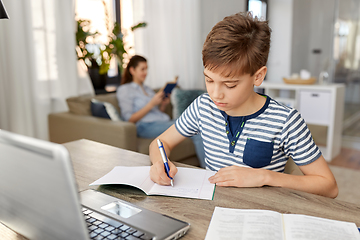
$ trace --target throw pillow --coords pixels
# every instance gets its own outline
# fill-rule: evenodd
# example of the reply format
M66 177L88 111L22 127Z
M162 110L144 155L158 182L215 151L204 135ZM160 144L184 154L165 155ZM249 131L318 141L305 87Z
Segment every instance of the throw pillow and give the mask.
M83 95L76 97L70 97L66 99L67 104L69 109L69 112L80 115L91 115L90 104L90 102L93 97L93 95L89 94L85 94L87 95Z
M173 119L177 119L182 113L197 97L206 92L205 90L185 90L177 88L176 88L172 91L171 98L171 102L173 106Z
M92 116L93 116L110 119L113 121L121 121L120 115L114 106L110 103L106 102L102 102L95 99L92 99L91 102L91 110Z

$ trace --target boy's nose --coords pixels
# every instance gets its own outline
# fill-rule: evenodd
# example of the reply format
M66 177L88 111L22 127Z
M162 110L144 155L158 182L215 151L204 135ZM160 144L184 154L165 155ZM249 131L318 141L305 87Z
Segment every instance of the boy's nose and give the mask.
M221 99L225 96L224 95L221 90L220 87L216 86L215 86L213 90L213 97L216 99Z

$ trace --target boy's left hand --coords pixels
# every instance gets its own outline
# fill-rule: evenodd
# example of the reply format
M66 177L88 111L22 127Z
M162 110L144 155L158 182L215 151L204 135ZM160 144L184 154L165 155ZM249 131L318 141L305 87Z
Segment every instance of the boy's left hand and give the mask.
M210 183L214 183L218 186L225 186L246 187L260 187L264 185L264 178L265 178L263 169L257 169L244 167L234 166L231 166L220 169L216 174L209 178Z

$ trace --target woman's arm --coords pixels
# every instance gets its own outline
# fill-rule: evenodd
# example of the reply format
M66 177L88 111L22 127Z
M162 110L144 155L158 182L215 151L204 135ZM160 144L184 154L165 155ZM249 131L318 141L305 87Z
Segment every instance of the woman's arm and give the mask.
M166 96L168 97L163 98L162 103L161 101L160 108L159 106L160 111L165 112L167 106L170 102L170 95Z
M215 183L219 186L251 187L260 187L265 185L289 188L292 189L334 198L338 195L338 189L336 181L323 156L320 157L320 158L310 164L299 167L304 174L304 176L293 175L281 173L263 169L257 169L234 166L222 168L213 177L209 178L211 183Z
M132 114L128 121L131 122L135 123L141 119L153 108L158 105L163 101L164 94L161 90L154 95L154 96L143 108L136 112Z
M166 175L163 162L161 156L156 140L155 138L151 143L149 147L149 154L152 165L150 171L150 177L152 181L161 185L170 185L170 178ZM180 134L176 129L175 124L174 124L160 135L157 139L160 139L163 144L163 146L168 157L169 157L173 148L186 138ZM170 170L169 174L172 178L177 174L177 169L175 165L169 160L169 164Z

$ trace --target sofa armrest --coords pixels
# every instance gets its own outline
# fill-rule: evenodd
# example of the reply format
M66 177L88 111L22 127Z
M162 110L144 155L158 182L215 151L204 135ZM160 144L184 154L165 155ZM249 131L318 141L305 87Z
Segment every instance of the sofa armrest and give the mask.
M53 113L48 115L49 138L51 142L59 143L63 143L80 139L88 139L124 149L135 151L137 150L137 136L135 124L122 121L112 121L108 119L101 118L85 115L78 115L67 112L62 112L60 113Z

